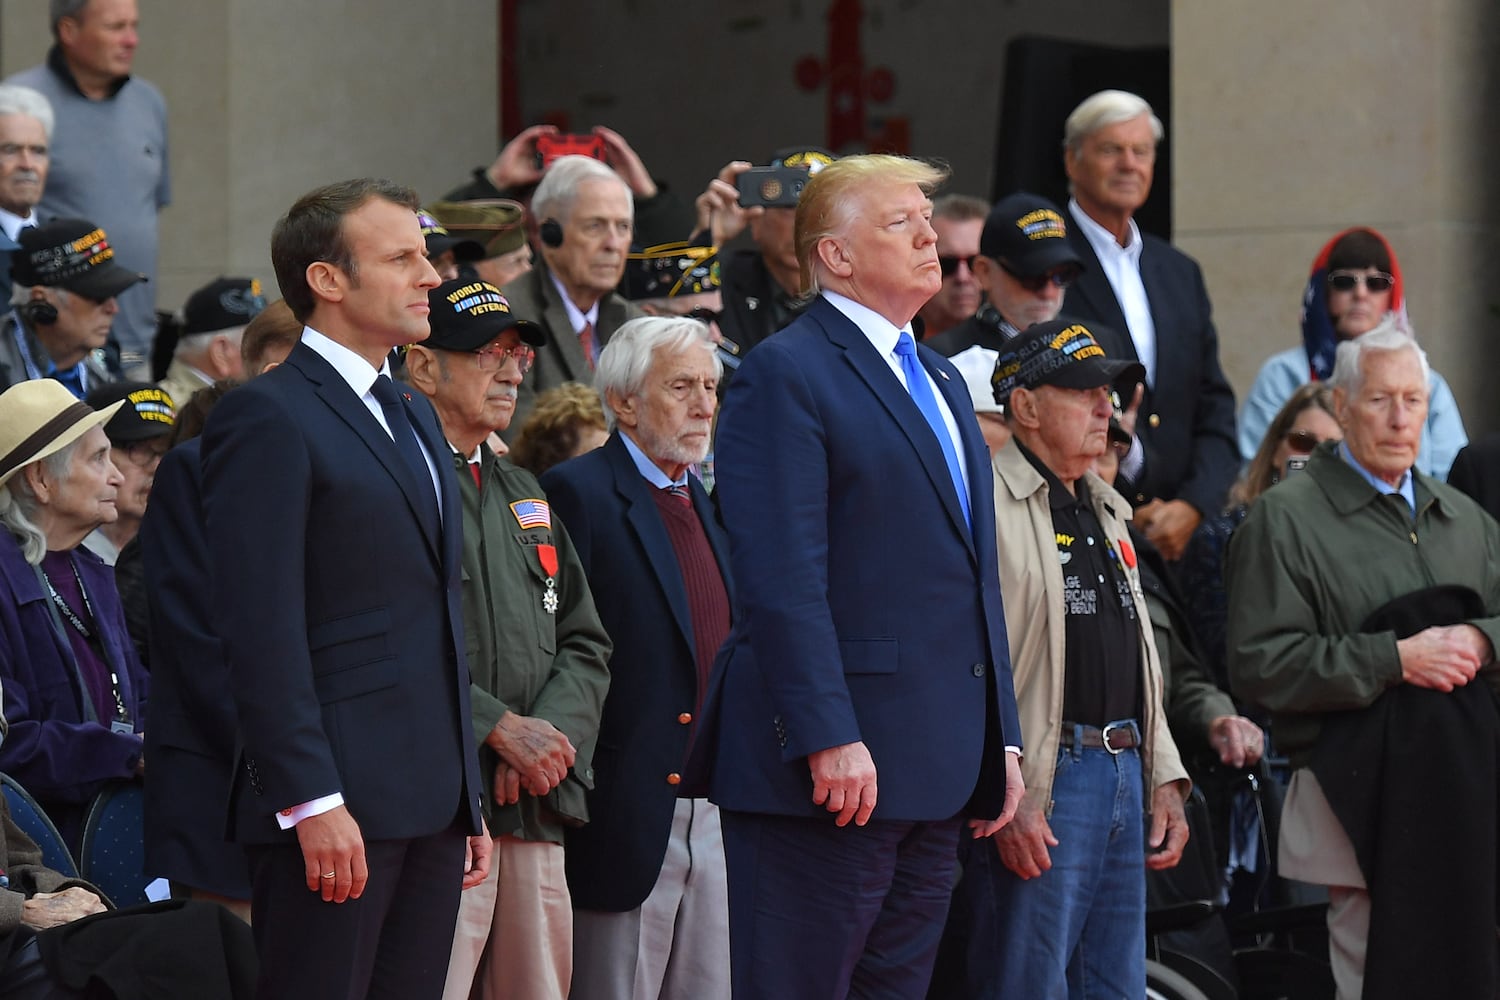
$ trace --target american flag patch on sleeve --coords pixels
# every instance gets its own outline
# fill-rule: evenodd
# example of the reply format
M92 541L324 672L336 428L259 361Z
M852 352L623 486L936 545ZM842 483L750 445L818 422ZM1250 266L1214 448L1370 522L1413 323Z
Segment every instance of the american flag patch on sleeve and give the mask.
M540 499L524 499L513 502L509 505L520 526L523 530L545 529L550 531L551 525L550 505L545 501Z

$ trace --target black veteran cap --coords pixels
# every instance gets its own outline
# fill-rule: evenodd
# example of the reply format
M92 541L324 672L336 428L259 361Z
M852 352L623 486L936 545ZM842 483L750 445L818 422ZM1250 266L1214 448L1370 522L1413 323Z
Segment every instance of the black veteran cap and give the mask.
M95 410L102 410L112 404L124 402L103 427L111 443L129 443L165 436L171 432L175 423L175 407L170 395L155 385L141 382L121 381L99 386L88 393L84 401Z
M714 291L721 287L720 266L716 247L694 246L684 240L655 246L629 254L621 286L623 297L633 301L666 298Z
M1115 384L1123 379L1136 383L1144 378L1144 368L1139 362L1109 359L1091 332L1081 323L1065 320L1055 320L1032 326L1007 343L997 358L992 383L996 401L1003 406L1007 404L1012 391L1019 388L1033 389L1046 384L1076 390Z
M245 326L264 309L267 303L258 279L237 277L220 277L192 294L184 304L182 336L211 333Z
M543 345L547 339L544 330L535 323L517 318L511 311L508 301L496 286L484 281L456 279L443 283L429 293L430 312L429 316L430 334L421 346L448 351L472 351L484 346L509 329L515 328L522 342L535 347Z
M1084 263L1068 241L1066 220L1054 204L1042 196L1025 191L1009 195L994 205L986 219L980 237L980 255L999 261L1003 260L1015 273L1025 276L1041 274L1059 265L1070 264L1082 268Z
M97 302L103 302L114 297L135 284L148 280L146 275L123 268L114 260L115 252L103 229L83 219L56 219L43 226L24 228L18 236L19 249L12 257L13 281L25 287L41 286L58 287L75 292Z
M431 213L425 210L419 210L417 215L429 257L436 257L447 251L453 251L456 260L466 262L481 260L485 257L485 248L479 241L465 237L452 235Z

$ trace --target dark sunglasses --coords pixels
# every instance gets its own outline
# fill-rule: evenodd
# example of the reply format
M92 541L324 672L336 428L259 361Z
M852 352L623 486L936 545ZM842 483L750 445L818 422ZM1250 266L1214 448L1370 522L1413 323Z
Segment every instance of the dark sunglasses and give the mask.
M709 324L717 324L721 316L721 312L704 307L695 307L684 315L688 318L700 321Z
M1295 451L1306 453L1311 453L1322 440L1313 432L1298 430L1290 430L1284 436L1284 441Z
M1347 271L1336 271L1329 274L1327 281L1330 288L1336 291L1345 292L1353 291L1357 285L1362 284L1372 293L1383 292L1393 287L1394 279L1392 275L1382 272L1371 274Z
M977 258L978 254L965 257L939 255L938 260L942 276L947 277L953 275L957 270L960 263L966 265L971 272L974 270L974 262Z
M1005 260L998 260L999 267L1013 278L1026 290L1033 293L1040 293L1049 283L1061 289L1067 289L1080 275L1081 269L1078 265L1070 264L1062 265L1041 273L1025 275L1017 273Z

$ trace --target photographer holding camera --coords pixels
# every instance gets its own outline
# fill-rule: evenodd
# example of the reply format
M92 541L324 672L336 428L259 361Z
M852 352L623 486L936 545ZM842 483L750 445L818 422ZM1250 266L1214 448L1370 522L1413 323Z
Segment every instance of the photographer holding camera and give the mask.
M594 126L588 134L564 134L556 125L540 124L525 129L510 140L488 167L475 168L470 180L445 194L443 200L453 202L501 198L516 200L529 210L533 194L556 156L588 148L587 154L611 167L630 189L634 203L637 236L641 245L648 246L680 239L690 212L684 201L653 177L636 152L621 134L604 126ZM535 234L535 219L526 218L528 233Z
M776 151L765 167L755 167L744 161L728 162L695 202L698 212L697 233L689 243L722 247L748 227L755 246L723 255L722 280L723 309L718 322L722 334L721 351L737 358L800 316L804 306L792 226L797 199L805 179L836 159L835 155L816 146L795 146Z

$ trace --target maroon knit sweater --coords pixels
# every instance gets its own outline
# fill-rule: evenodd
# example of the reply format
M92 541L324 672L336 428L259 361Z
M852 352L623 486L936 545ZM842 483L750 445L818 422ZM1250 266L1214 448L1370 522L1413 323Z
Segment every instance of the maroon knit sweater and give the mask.
M728 635L730 626L730 605L719 567L695 508L674 496L667 489L653 489L653 496L673 547L686 589L694 642L694 652L698 675L698 692L694 713L698 714L707 688L709 672L718 650Z

